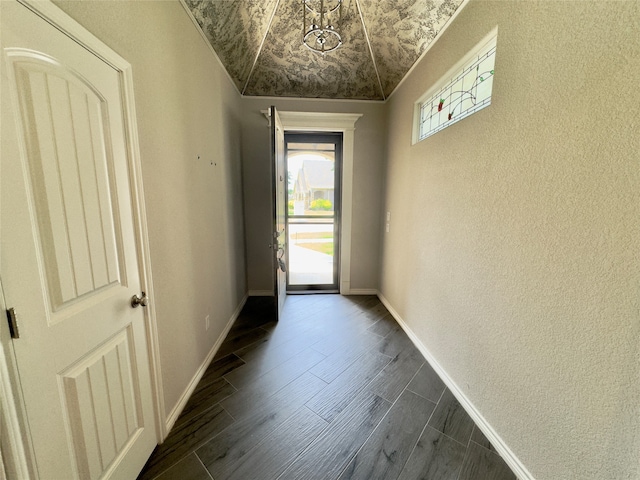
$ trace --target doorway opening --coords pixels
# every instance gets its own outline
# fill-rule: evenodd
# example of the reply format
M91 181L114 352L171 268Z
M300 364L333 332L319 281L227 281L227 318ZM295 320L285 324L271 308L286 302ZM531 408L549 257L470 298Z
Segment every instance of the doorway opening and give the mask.
M287 211L286 215L287 255L287 292L293 293L314 291L335 292L339 290L341 196L342 133L285 133L285 153L287 173Z

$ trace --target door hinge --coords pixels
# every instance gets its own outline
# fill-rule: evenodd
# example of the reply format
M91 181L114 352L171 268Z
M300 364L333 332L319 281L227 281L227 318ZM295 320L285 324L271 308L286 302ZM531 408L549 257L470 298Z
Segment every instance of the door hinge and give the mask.
M14 308L10 308L6 310L8 322L11 338L16 339L20 338L17 319L17 315Z

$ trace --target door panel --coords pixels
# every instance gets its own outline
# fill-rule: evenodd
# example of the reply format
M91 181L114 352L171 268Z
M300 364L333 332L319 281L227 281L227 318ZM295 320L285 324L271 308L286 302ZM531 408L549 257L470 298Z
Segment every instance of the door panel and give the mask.
M21 108L20 116L25 129L31 133L26 139L29 168L29 179L33 189L40 241L42 242L43 262L52 310L56 311L80 297L97 291L120 280L119 249L111 205L109 177L107 169L107 152L105 148L110 137L102 122L106 107L104 99L88 87L80 77L52 59L44 58L22 50L14 49L7 56L17 80L16 88Z
M131 192L129 147L126 132L122 74L22 5L12 1L2 1L1 5L2 122L0 162L0 267L7 304L18 312L21 337L13 341L39 476L43 478L135 478L156 444L144 308L131 307L131 297L141 292Z
M132 330L129 327L60 374L72 434L76 450L76 457L80 478L98 478L119 452L126 450L127 443L134 441L137 433L142 426L140 413L136 404L138 383L135 377L135 367L131 356ZM94 409L104 412L104 415L94 416Z
M273 250L274 254L274 289L276 300L276 317L280 317L286 300L287 270L286 262L287 256L286 223L286 187L287 189L284 145L284 130L276 109L273 105L270 109L271 121L272 156L273 174L274 214Z

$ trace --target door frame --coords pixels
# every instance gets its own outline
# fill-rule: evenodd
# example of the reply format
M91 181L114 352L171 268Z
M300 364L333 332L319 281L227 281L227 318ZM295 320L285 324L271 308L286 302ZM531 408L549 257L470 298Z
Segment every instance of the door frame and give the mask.
M353 203L353 175L355 124L363 114L348 113L300 112L277 110L285 131L306 132L331 132L343 134L342 184L342 211L340 241L341 249L339 287L341 295L351 295L351 242ZM268 110L260 110L265 115L269 121Z
M290 130L285 133L285 162L287 174L289 166L289 154L288 143L333 143L336 147L334 151L334 200L333 204L334 244L333 267L332 277L333 281L331 284L313 284L307 285L301 284L293 285L289 283L290 268L287 272L287 292L291 294L322 293L335 293L339 291L341 275L340 267L341 263L342 199L343 138L343 134L339 132L303 132ZM289 228L290 217L287 208L286 217L286 237L288 242L290 237ZM289 255L291 250L287 249L288 266L290 266Z
M2 282L0 278L0 331L0 424L7 434L0 438L0 479L3 473L9 478L23 478L28 479L35 478L35 457L30 439L28 435L28 424L18 376L14 350L9 331L8 325L4 320L4 313L7 309Z
M144 201L141 161L135 107L132 68L127 61L50 1L34 0L12 0L21 4L49 23L116 70L121 79L125 135L128 160L128 171L134 226L134 230L141 287L148 295L148 304L144 311L144 318L147 342L154 410L154 423L158 444L168 435L162 413L165 411L162 390L158 336L155 309L146 211ZM30 439L24 437L21 430L28 432L28 420L22 415L18 415L18 423L3 409L0 413L0 421L5 422L9 429L8 434L12 443L18 445L30 445ZM9 384L19 386L20 378L14 363L9 357L13 355L12 348L1 348L0 353L0 367L9 372ZM20 460L35 472L37 468L28 454L20 454L18 447L11 454L25 457ZM24 405L19 404L20 400L13 396L18 411L24 411ZM0 316L5 316L3 311Z

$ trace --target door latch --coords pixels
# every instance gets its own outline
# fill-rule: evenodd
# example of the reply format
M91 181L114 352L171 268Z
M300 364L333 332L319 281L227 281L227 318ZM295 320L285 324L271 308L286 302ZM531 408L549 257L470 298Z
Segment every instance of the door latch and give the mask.
M17 315L14 308L10 308L6 311L8 322L11 338L16 339L20 338L17 319Z

